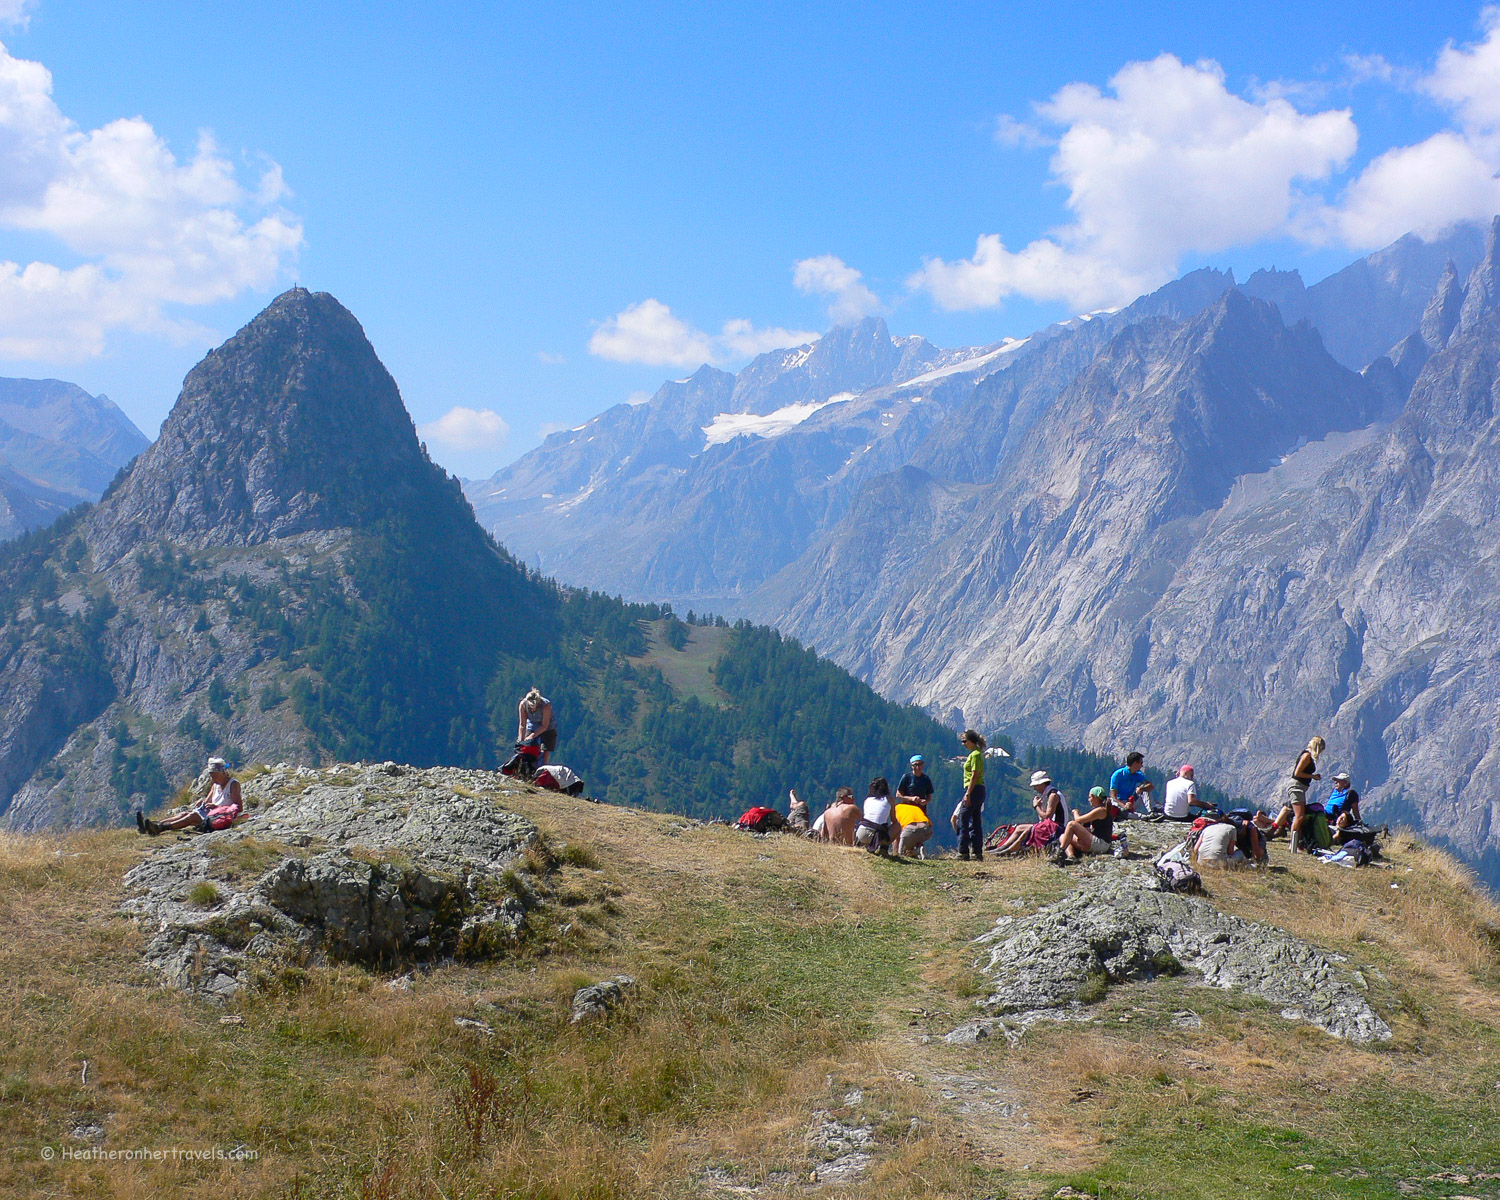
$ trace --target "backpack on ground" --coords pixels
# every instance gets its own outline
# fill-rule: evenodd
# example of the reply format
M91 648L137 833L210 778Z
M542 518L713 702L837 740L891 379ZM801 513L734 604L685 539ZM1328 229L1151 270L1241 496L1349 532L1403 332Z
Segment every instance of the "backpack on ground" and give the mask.
M736 822L736 828L753 832L766 832L781 829L785 823L785 818L777 809L761 806L755 806L746 811Z
M1191 867L1190 856L1196 835L1190 835L1187 839L1168 849L1154 861L1153 867L1160 889L1172 892L1203 892L1201 875Z
M542 748L536 739L515 743L515 754L499 768L502 775L528 780L532 778L540 763L542 752Z
M1203 888L1202 879L1198 872L1182 861L1176 859L1158 860L1153 866L1160 888L1175 893L1202 892Z
M1333 844L1330 828L1326 813L1319 811L1308 813L1304 820L1302 830L1302 839L1308 852L1331 849Z
M584 792L585 782L569 768L558 764L550 764L536 769L530 781L537 786L547 790L560 792L572 796L579 796Z

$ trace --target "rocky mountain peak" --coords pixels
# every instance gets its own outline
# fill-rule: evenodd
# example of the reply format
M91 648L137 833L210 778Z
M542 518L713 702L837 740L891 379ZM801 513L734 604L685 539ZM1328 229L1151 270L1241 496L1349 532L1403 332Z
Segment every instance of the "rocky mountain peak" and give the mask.
M166 537L183 544L249 544L317 529L356 526L443 486L444 474L425 457L394 381L381 364L357 320L333 296L296 287L276 298L264 311L191 371L156 443L140 457L123 484L103 501L93 520L96 548L107 562L146 536Z
M1455 263L1449 259L1422 317L1419 329L1420 338L1431 348L1436 349L1445 344L1459 320L1464 298L1464 287Z
M1496 217L1490 227L1483 256L1470 274L1465 290L1464 302L1459 316L1458 327L1461 332L1467 333L1493 314L1500 305L1500 217Z

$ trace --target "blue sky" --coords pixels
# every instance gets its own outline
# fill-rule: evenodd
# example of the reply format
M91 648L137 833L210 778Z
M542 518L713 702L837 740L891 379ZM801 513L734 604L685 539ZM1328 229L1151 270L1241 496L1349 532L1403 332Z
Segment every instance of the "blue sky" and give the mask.
M1500 210L1500 15L1472 4L1104 5L629 5L92 3L0 0L0 374L60 376L110 394L151 435L192 364L292 281L336 294L364 324L440 462L469 476L484 474L536 444L543 428L573 425L708 358L733 369L749 351L866 311L943 345L986 343L1128 295L1196 265L1299 267L1310 282L1407 229Z

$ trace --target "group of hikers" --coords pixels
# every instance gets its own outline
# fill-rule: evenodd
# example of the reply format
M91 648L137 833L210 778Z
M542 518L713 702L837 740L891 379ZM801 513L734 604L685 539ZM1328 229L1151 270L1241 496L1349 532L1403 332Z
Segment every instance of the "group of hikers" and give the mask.
M1357 865L1373 852L1373 833L1363 825L1359 796L1344 770L1332 775L1332 790L1322 802L1308 799L1313 785L1322 779L1317 764L1326 747L1323 737L1313 737L1297 758L1274 814L1244 807L1224 812L1200 795L1193 765L1181 764L1160 797L1144 770L1144 754L1133 750L1105 785L1092 786L1084 803L1072 805L1045 770L1034 770L1029 778L1034 820L1001 825L985 834L987 739L970 727L961 734L963 790L950 817L961 860L983 861L986 850L1001 856L1040 852L1062 865L1098 855L1126 856L1129 850L1128 834L1116 824L1134 820L1177 822L1191 826L1183 845L1163 857L1221 863L1266 862L1268 841L1286 835L1293 851L1307 849L1345 865ZM862 847L879 856L921 857L934 834L934 785L923 754L913 754L893 792L884 775L870 781L862 804L851 787L840 787L826 810L814 821L805 802L793 792L787 817L768 807L752 807L737 823L746 829L780 828L822 841ZM533 686L519 702L515 756L501 769L553 790L581 795L584 782L568 769L548 762L558 739L551 701ZM158 822L136 811L137 827L142 834L226 828L244 811L239 782L230 776L224 758L209 758L207 786L186 807Z
M983 861L986 850L1001 856L1040 852L1062 865L1098 855L1125 856L1129 851L1128 833L1116 824L1133 820L1180 823L1189 827L1181 848L1202 863L1266 863L1268 841L1285 835L1293 851L1310 850L1345 865L1357 865L1373 847L1373 833L1363 825L1359 796L1345 770L1332 775L1330 793L1323 801L1309 800L1309 789L1322 778L1316 765L1326 743L1316 736L1299 755L1272 813L1240 807L1225 812L1201 795L1192 764L1182 764L1159 795L1144 771L1144 754L1133 750L1105 785L1091 787L1085 804L1072 805L1045 770L1034 770L1029 779L1035 819L984 831L986 739L972 728L963 733L963 791L951 815L960 860ZM822 841L862 847L874 854L918 857L934 834L933 785L923 754L914 754L893 793L885 776L871 780L861 804L850 787L840 787L826 810L813 822L806 804L793 791L789 815L782 821L772 808L753 808L738 821L743 828L781 828Z

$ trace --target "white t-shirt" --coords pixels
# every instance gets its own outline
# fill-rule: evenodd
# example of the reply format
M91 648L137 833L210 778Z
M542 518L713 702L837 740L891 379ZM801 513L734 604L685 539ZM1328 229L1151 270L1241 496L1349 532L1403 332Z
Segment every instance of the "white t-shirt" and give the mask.
M1169 780L1166 785L1164 808L1165 814L1172 818L1185 818L1190 814L1189 803L1198 799L1198 791L1193 780L1179 777Z
M1203 829L1198 843L1197 852L1200 861L1229 861L1237 851L1237 830L1233 825L1225 823L1215 823Z
M863 816L865 821L875 825L884 825L890 821L892 813L892 806L889 798L871 796L866 798L863 807Z

